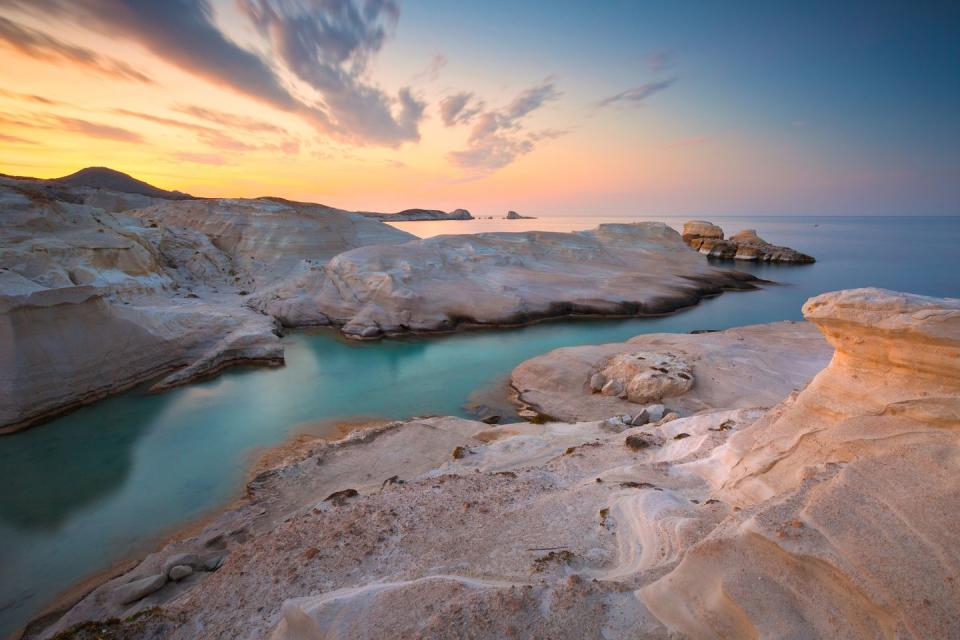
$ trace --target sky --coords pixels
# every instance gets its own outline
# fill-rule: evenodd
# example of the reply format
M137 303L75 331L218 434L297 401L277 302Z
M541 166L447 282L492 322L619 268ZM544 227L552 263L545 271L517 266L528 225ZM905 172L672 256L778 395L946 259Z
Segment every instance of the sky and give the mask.
M447 0L0 0L0 173L56 178L87 166L109 166L159 186L202 196L280 196L350 209L392 211L413 207L471 210L475 215L501 215L509 209L532 215L830 215L960 215L960 2L741 2L608 0L535 2Z

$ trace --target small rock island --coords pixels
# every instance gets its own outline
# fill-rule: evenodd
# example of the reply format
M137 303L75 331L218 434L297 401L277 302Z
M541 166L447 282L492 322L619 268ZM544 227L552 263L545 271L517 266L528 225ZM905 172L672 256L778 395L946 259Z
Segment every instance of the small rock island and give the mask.
M782 263L815 263L814 258L791 248L770 244L758 236L754 229L743 230L724 240L723 228L706 221L693 220L684 224L682 235L684 241L692 248L709 257L722 259Z

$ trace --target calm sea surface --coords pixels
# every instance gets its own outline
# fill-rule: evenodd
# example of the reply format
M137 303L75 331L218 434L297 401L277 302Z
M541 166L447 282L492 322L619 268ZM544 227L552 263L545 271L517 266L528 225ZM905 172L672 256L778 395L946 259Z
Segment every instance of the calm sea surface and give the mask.
M357 344L345 342L331 332L294 333L285 338L287 365L280 369L236 369L210 381L152 396L135 389L22 433L0 438L0 637L5 637L74 581L125 558L152 550L162 536L241 495L247 467L259 449L280 443L297 432L336 435L336 423L361 418L400 418L425 414L467 415L463 406L473 392L501 384L511 369L522 360L561 346L619 341L644 332L679 332L801 318L800 307L808 297L834 289L875 286L936 296L960 297L960 218L748 217L712 217L729 233L753 227L768 241L787 245L816 256L816 265L790 266L735 264L738 268L781 283L756 292L728 293L673 316L649 319L550 322L525 328L468 332L451 336ZM422 237L446 233L539 229L565 231L590 228L601 222L637 221L647 218L561 217L518 221L489 220L395 224ZM659 218L680 229L683 219Z

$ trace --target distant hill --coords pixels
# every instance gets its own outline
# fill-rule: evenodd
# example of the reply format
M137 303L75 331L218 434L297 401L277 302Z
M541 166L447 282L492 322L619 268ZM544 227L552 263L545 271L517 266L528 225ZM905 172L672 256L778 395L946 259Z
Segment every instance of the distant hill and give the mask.
M169 191L158 188L124 173L104 167L88 167L69 175L51 181L67 185L107 189L120 192L138 194L150 197L176 200L193 198L189 195L178 191Z

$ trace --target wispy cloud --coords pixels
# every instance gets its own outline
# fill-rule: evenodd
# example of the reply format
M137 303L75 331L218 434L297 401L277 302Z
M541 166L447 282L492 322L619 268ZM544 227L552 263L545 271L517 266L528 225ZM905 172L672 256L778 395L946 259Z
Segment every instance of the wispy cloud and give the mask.
M60 106L66 104L60 101L33 94L27 94L8 90L0 89L0 96L12 99L19 101L28 102L50 106Z
M11 135L0 133L0 141L15 144L28 144L33 145L37 144L37 142L26 139Z
M363 80L369 58L381 49L387 35L387 28L395 23L400 13L394 0L326 0L322 2L286 0L237 0L237 8L252 22L271 49L274 59L271 64L233 41L217 28L209 0L3 0L4 5L47 18L58 17L108 35L137 42L165 61L214 84L230 89L284 111L296 114L327 135L356 144L377 144L391 146L419 139L419 127L425 105L406 88L393 97ZM292 95L273 68L281 64L318 93L317 103Z
M58 123L61 130L69 131L82 134L90 137L127 142L141 143L145 140L141 135L135 132L115 126L97 123L82 119L59 116L52 117Z
M107 57L85 48L67 43L43 32L24 26L0 15L0 43L21 53L36 59L51 61L65 61L106 75L128 79L146 83L153 83L149 77L124 62Z
M278 142L265 142L255 139L242 140L223 131L209 126L178 119L124 109L114 109L114 113L162 125L194 132L198 141L214 149L221 151L241 152L266 150L279 152L291 155L298 153L301 145L297 140L290 138L283 139ZM250 124L245 117L236 116L238 123ZM272 130L285 131L268 123L262 123ZM222 112L210 111L212 115L231 116ZM259 121L251 121L256 125Z
M0 113L0 123L7 126L33 129L67 131L95 138L134 143L144 143L143 137L138 133L119 127L77 118L41 113L32 113L24 116L6 113Z
M439 79L441 70L448 64L448 58L442 54L435 54L425 68L414 76L413 80L416 82L434 82Z
M272 46L274 56L296 76L320 94L324 107L323 116L315 121L323 130L337 138L359 144L373 143L391 146L420 139L419 126L426 104L415 97L409 87L401 88L395 99L363 79L370 59L384 44L388 29L394 26L399 16L399 8L393 0L367 0L362 3L346 0L306 3L281 0L236 0L240 8Z
M503 109L487 111L470 118L474 122L466 149L452 152L447 157L456 165L471 172L482 173L494 171L510 164L518 157L531 152L539 140L563 134L559 131L547 130L532 133L527 132L522 122L525 117L545 104L559 98L561 94L556 88L553 81L548 78L538 85L522 92ZM462 104L459 111L451 108L454 123L463 108Z
M249 132L261 132L283 134L289 133L284 128L269 122L255 118L225 112L195 105L175 104L173 110L216 124Z
M192 163L219 166L227 165L227 159L223 156L219 154L213 154L186 152L178 152L172 155L178 160Z
M441 100L439 104L439 110L443 123L448 127L463 124L468 124L473 118L484 110L485 106L484 102L476 98L473 93L467 92L461 92L446 97Z
M638 106L655 94L665 90L671 86L676 82L676 78L669 78L661 81L654 81L645 83L604 99L597 104L598 107L604 107L620 103L630 106Z
M659 73L671 69L673 66L673 59L671 54L665 51L657 51L649 54L646 58L648 69L653 73Z

